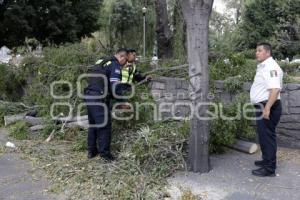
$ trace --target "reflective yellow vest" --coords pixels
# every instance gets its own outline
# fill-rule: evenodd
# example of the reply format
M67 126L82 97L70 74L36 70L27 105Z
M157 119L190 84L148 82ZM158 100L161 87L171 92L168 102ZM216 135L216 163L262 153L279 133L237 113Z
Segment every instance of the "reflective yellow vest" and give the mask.
M120 82L125 83L131 84L133 81L134 76L136 69L136 64L134 63L131 65L128 64L122 68L122 81Z

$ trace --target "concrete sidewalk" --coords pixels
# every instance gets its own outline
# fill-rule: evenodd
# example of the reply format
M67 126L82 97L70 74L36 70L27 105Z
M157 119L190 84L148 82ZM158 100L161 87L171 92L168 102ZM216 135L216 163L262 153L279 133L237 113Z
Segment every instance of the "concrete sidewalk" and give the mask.
M49 187L49 183L41 171L35 170L31 164L27 161L21 159L18 153L9 152L9 153L0 154L0 200L58 200L63 198L56 195L46 192L47 188ZM4 129L0 129L0 143L3 147L7 141L7 131Z
M178 172L172 177L168 179L169 185L169 191L173 199L179 199L181 191L190 190L193 194L197 195L203 199L212 200L265 200L300 200L300 150L293 150L280 148L277 155L278 161L277 176L272 178L271 177L263 178L251 175L251 170L258 168L254 165L254 161L260 159L260 153L250 155L231 150L222 155L215 155L211 157L211 162L213 169L208 173L203 175L187 172Z

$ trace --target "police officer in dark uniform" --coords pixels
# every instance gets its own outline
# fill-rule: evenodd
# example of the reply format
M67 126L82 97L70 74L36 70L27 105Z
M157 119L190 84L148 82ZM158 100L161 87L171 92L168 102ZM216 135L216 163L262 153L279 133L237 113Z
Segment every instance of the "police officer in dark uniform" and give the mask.
M121 69L123 65L127 63L127 49L119 49L114 56L105 59L101 62L95 65L92 69L89 75L88 84L84 91L87 108L89 124L87 141L88 145L88 158L93 158L99 153L101 157L108 161L115 160L110 151L111 135L111 99L115 98L120 101L123 101L120 99L118 99L114 96L122 96L123 94L122 88L117 86L121 79ZM99 147L97 150L97 140Z

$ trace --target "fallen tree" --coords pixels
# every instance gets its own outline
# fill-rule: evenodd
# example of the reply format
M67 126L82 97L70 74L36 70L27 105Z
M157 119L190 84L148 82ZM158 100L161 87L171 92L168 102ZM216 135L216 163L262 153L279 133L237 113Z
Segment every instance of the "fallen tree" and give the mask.
M14 123L18 121L24 121L31 125L32 130L40 130L44 127L42 126L43 124L44 118L40 117L37 117L27 116L27 113L20 113L20 114L5 116L4 117L5 126L7 126ZM71 124L67 126L72 126L76 124L77 124L80 126L81 126L83 121L86 123L88 119L88 116L86 115L78 117L77 116L69 119L61 118L58 117L53 119L53 123L60 124L62 123Z
M24 121L32 125L33 126L37 125L41 125L43 122L43 118L37 117L35 117L27 116L26 113L22 113L22 114L13 115L9 116L4 116L4 122L5 126L7 126L14 123L18 121Z

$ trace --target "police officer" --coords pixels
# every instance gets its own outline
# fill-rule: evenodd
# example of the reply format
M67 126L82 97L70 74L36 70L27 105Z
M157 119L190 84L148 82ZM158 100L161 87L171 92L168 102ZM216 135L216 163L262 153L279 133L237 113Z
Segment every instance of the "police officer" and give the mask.
M107 58L103 60L92 68L88 81L88 86L84 89L85 96L85 100L87 107L89 125L87 142L88 144L88 158L93 158L99 153L101 157L108 161L115 160L110 151L111 135L111 99L115 98L120 101L122 100L116 98L117 95L122 97L123 93L121 87L118 87L118 84L121 80L121 68L127 61L127 49L119 49L113 57ZM99 147L97 150L97 139Z
M251 102L255 105L256 111L256 115L257 131L260 145L262 153L262 160L255 161L255 165L261 168L252 171L252 174L256 176L275 176L276 162L276 158L277 146L275 129L280 120L282 109L280 98L280 92L282 88L283 73L280 67L272 57L272 46L268 43L258 43L256 50L256 58L258 62L255 78L253 84L251 88L250 95Z
M128 61L126 65L122 69L122 83L126 83L130 84L133 82L139 82L145 79L146 77L141 74L137 69L135 61L136 61L136 50L132 49L128 49L127 51L128 55Z
M122 68L122 83L125 91L126 90L128 91L132 88L130 87L132 83L140 82L146 80L148 81L151 80L151 76L143 76L137 69L136 62L136 50L132 49L128 49L127 51L128 55L128 61L126 65Z

